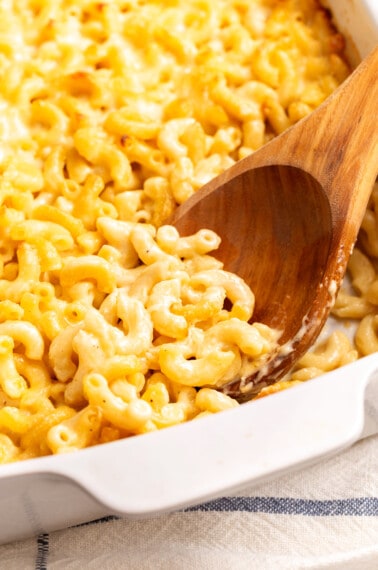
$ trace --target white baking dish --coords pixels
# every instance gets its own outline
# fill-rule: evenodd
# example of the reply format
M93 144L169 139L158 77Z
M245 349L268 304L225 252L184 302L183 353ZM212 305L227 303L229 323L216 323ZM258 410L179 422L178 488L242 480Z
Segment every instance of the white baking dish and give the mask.
M223 413L165 430L104 445L67 455L41 458L0 467L0 543L66 527L111 514L133 517L143 517L189 506L264 480L338 452L362 437L378 431L378 408L373 403L378 401L378 353L302 385ZM374 0L327 0L326 4L332 10L338 27L348 38L351 57L356 60L366 55L378 42L378 3Z

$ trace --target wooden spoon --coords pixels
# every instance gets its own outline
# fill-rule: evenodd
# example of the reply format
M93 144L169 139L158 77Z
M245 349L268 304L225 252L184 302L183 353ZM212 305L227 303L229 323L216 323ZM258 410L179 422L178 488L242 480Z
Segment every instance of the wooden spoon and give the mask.
M378 170L378 48L376 48L341 86L315 111L253 154L242 160L210 182L178 208L170 222L185 236L203 228L211 228L221 236L222 243L216 255L228 270L236 273L244 279L255 293L256 303L253 319L282 331L279 349L271 354L266 364L247 379L238 378L221 389L241 401L250 399L264 386L275 382L282 377L314 342L323 326L334 301L361 224Z

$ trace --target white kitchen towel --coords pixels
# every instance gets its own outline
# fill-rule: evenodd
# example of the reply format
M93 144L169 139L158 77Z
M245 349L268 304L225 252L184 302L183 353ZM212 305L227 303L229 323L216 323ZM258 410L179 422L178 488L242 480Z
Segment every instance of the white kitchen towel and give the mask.
M182 511L144 520L134 521L110 517L94 522L0 547L0 570L241 570L378 570L378 435L359 441L351 448L334 457L309 468L285 476L268 483Z

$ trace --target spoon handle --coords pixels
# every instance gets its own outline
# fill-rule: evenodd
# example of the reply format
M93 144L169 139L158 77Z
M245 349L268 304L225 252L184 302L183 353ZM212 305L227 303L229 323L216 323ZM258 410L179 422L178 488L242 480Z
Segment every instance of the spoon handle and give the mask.
M297 136L299 129L294 126L268 144L256 153L245 159L245 164L240 164L240 172L263 165L274 164L283 164L300 168L313 176L320 184L328 196L334 224L335 240L343 239L343 243L354 244L378 170L378 47L376 47L339 88L316 110L303 120L300 129L301 135ZM345 228L345 220L349 222Z
M349 227L353 234L352 241L356 238L378 170L378 48L375 49L343 84L319 109L309 116L303 129L301 138L294 137L292 146L290 131L285 144L289 156L303 157L303 164L296 165L313 175L320 183L329 197L331 209L335 221L348 219L349 225L353 223L353 228ZM298 151L295 145L299 145ZM349 215L353 210L353 215Z

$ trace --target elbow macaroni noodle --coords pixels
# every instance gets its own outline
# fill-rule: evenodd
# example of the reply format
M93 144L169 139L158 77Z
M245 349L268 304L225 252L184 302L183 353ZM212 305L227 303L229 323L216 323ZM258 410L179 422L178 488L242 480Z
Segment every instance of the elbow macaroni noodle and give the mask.
M219 245L219 237L205 229L190 237L180 237L174 228L163 223L176 208L206 182L314 110L350 73L342 55L343 39L331 25L328 13L314 0L107 0L6 0L0 6L0 463L74 450L159 429L236 406L236 402L215 388L261 363L277 341L278 333L259 323L249 324L254 308L254 295L240 278L227 272L211 254ZM342 333L335 333L311 354L305 356L289 379L263 390L261 395L309 378L378 349L377 211L378 189L374 190L350 267L353 291L341 291L333 311L337 317L360 320L354 347Z

